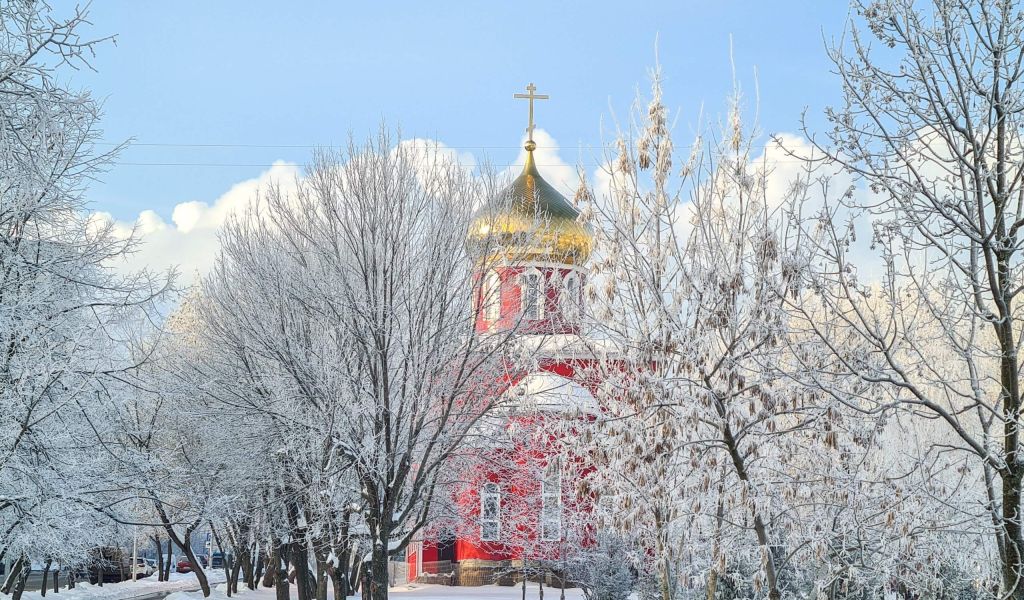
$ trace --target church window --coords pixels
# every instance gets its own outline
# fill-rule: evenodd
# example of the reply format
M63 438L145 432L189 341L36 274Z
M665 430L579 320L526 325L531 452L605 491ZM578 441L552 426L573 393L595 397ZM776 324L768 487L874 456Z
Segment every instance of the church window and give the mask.
M501 283L499 274L496 271L492 270L485 275L482 290L483 315L486 320L491 322L495 321L500 317L501 299Z
M580 320L582 305L581 282L578 274L574 272L570 272L564 277L560 302L562 313L566 321L575 323Z
M500 539L500 528L501 524L500 515L501 495L499 485L492 483L488 483L483 486L481 494L481 530L480 537L482 541L496 541Z
M544 313L544 298L543 279L541 273L535 269L530 269L523 274L522 279L522 308L524 317L529 320L538 320L542 318Z
M541 529L542 539L546 541L556 541L561 539L562 510L561 483L561 472L559 462L554 460L546 466L541 486L542 503L541 514Z

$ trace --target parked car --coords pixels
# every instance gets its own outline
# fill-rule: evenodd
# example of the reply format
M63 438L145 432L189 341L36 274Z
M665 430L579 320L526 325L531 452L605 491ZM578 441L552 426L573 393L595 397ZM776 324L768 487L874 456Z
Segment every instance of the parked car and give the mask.
M91 584L95 584L102 580L105 583L114 583L131 579L132 567L130 558L120 548L104 547L97 548L90 552L90 561L91 565L88 570L88 579Z
M211 555L210 564L211 568L217 569L224 568L225 556L223 552L213 552Z
M195 568L187 556L188 555L180 555L176 564L176 571L179 573L187 573L192 572ZM208 561L206 556L198 553L195 558L204 569L208 566Z
M154 569L145 558L137 557L136 560L135 573L136 579L147 577L153 574Z
M189 573L193 571L193 567L188 557L184 555L180 555L178 559L176 566L176 572L181 573Z

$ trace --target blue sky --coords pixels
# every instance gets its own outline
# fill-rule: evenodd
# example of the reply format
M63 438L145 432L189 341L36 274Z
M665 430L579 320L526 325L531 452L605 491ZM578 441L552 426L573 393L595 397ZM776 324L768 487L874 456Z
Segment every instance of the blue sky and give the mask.
M193 201L212 203L235 183L256 177L276 160L303 163L312 145L344 143L350 131L360 138L374 132L382 119L402 129L403 137L429 137L500 165L515 161L526 117L525 103L511 99L530 80L552 99L538 104L537 123L558 141L564 161L591 164L612 110L624 114L638 87L646 88L656 40L666 81L665 100L681 114L677 129L684 140L702 104L707 114L718 115L731 86L728 39L732 36L736 66L751 103L755 68L760 86L760 122L765 132L796 131L803 108L807 107L813 124L820 125L822 108L837 97L837 85L823 50L823 38L840 34L849 10L842 0L623 2L361 2L177 1L172 3L103 0L92 3L93 33L117 35L117 44L103 47L94 61L97 73L76 73L74 83L90 88L105 101L104 136L112 142L134 137L136 143L88 194L94 208L129 222L148 209L168 220L176 204ZM244 166L163 166L129 163L177 163ZM207 147L202 144L300 147Z

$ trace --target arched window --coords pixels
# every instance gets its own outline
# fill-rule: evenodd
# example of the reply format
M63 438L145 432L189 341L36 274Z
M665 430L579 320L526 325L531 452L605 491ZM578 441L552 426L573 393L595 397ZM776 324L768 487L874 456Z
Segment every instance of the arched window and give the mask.
M523 273L521 278L522 298L521 302L524 318L528 320L538 320L544 317L544 293L543 278L540 272L536 269L529 269Z
M495 270L490 270L485 274L482 289L483 315L484 319L490 322L496 321L500 317L501 307L501 282L499 274Z
M481 493L480 529L480 539L483 541L496 541L500 539L501 520L500 516L501 502L501 496L500 487L494 483L488 483L483 486Z
M566 321L574 323L579 321L582 313L582 298L581 281L579 275L573 271L567 274L564 278L559 303L561 308L562 314Z
M547 465L541 483L542 505L540 519L542 539L546 541L556 541L561 539L562 508L561 481L560 461L554 460Z

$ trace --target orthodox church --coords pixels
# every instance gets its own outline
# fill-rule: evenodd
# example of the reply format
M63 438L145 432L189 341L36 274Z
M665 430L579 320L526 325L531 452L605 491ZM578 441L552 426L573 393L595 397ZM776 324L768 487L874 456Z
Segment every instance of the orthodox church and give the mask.
M407 551L409 579L459 585L512 584L523 576L538 577L537 565L547 565L540 573L557 573L559 562L569 560L573 550L592 544L594 533L588 518L592 501L579 493L579 482L593 469L572 444L597 415L596 382L593 374L596 355L583 335L585 265L595 244L592 232L578 220L579 210L540 175L534 157L533 100L548 98L534 93L536 88L530 83L525 94L514 95L530 101L526 162L521 173L506 189L476 212L468 234L470 243L489 244L487 260L481 260L474 277L480 292L475 329L480 334L513 329L518 343L535 344L529 368L513 372L504 393L515 408L499 411L499 424L477 468L459 478L465 483L452 501L456 522L428 526Z

